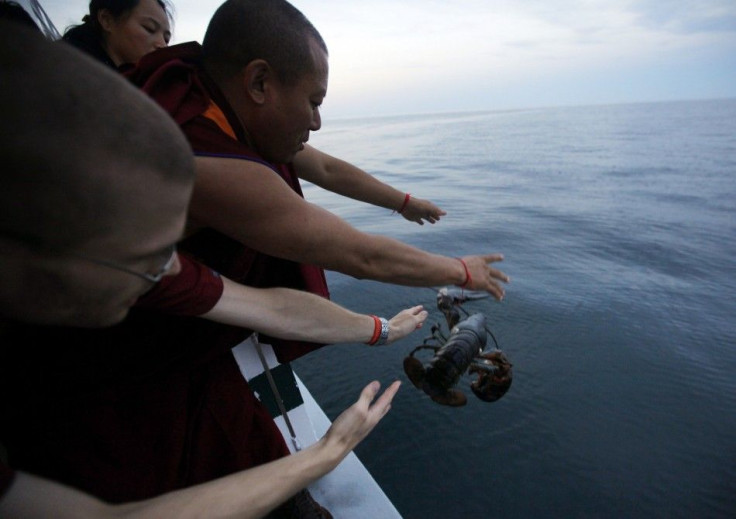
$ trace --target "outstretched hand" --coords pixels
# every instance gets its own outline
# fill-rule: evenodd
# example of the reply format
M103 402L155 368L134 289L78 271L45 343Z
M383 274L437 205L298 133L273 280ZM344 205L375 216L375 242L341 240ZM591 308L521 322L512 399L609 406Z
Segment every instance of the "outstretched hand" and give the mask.
M414 307L403 310L389 320L389 334L387 340L387 344L391 343L404 337L421 327L428 316L428 312L424 309L422 304Z
M410 197L410 198L405 207L400 214L406 219L417 223L423 226L425 220L430 223L433 224L440 220L440 217L446 215L446 212L431 202L420 198Z
M501 301L505 294L504 289L499 282L510 283L510 278L501 271L490 266L490 264L504 259L502 254L488 254L484 255L466 256L462 258L467 268L470 278L465 288L472 290L479 290L491 293L497 300Z
M391 403L400 386L400 381L393 382L375 402L373 402L380 388L380 383L374 380L363 389L358 401L336 418L322 439L328 447L333 446L339 449L339 453L343 458L358 445L373 429L391 408Z

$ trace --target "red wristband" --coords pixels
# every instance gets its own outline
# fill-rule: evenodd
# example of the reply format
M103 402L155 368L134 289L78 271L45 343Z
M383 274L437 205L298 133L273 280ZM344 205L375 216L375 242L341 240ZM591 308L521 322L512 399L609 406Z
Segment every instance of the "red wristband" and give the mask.
M372 346L377 342L380 337L382 325L380 319L374 315L370 315L374 320L374 331L371 339L366 343Z
M457 286L459 286L464 289L465 288L472 282L472 278L471 277L470 272L466 263L462 258L455 258L460 261L464 268L466 276L465 281L461 284Z
M406 193L405 196L404 201L400 208L396 211L400 214L405 210L409 202L411 197L410 193Z

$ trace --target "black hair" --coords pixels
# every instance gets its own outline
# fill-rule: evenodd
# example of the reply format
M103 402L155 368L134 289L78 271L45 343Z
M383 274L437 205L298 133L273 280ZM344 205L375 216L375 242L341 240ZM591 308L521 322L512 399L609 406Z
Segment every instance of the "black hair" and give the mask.
M207 29L203 43L204 60L208 71L216 77L227 80L255 59L264 59L274 69L280 81L286 84L294 84L305 74L314 71L316 66L309 43L311 39L327 54L326 44L317 30L301 12L285 0L227 0L214 14Z
M97 17L101 10L106 10L110 12L114 19L118 20L133 10L140 2L140 0L91 0L89 4L89 13L83 17L84 24L90 24L99 28ZM168 0L156 0L159 5L165 12L171 21L172 20L171 5Z
M108 10L115 20L119 20L133 11L141 0L91 0L89 4L89 13L82 18L83 24L70 27L65 31L63 38L67 42L84 51L113 68L117 68L105 51L102 44L102 29L98 20L98 15L101 10ZM173 22L172 6L169 0L156 0L159 5L165 12L170 22Z

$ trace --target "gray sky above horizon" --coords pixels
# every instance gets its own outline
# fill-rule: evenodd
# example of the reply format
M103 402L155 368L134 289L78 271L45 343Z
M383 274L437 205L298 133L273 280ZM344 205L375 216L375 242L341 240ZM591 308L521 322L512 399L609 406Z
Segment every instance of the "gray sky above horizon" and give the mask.
M322 117L341 117L511 109L545 106L600 104L736 97L736 1L732 0L620 0L458 0L451 2L432 0L342 0L338 1L292 0L325 37L330 53L330 83ZM174 43L202 40L208 21L222 0L175 0ZM87 0L40 0L42 5L59 30L78 22L87 11Z

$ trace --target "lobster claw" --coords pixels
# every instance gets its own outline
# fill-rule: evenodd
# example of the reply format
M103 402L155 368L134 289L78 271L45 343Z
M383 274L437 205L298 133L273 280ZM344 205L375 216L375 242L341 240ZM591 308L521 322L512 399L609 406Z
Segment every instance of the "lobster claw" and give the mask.
M456 389L449 389L446 393L431 395L430 398L434 401L440 404L449 406L456 407L464 406L467 402L467 397L460 391Z
M450 389L444 392L432 392L430 388L425 387L426 369L420 361L412 356L407 356L403 363L405 372L414 386L428 393L433 401L445 405L456 407L465 405L467 401L467 397L461 392L455 389Z
M426 369L419 360L412 356L408 356L404 359L403 364L404 370L409 379L416 388L421 389L425 378Z
M484 364L493 366L495 369L486 371L479 367L471 366L468 372L480 374L477 380L471 383L471 388L474 394L480 399L487 402L493 402L498 400L507 392L511 385L512 381L512 365L503 352L497 350L481 355L485 359Z

